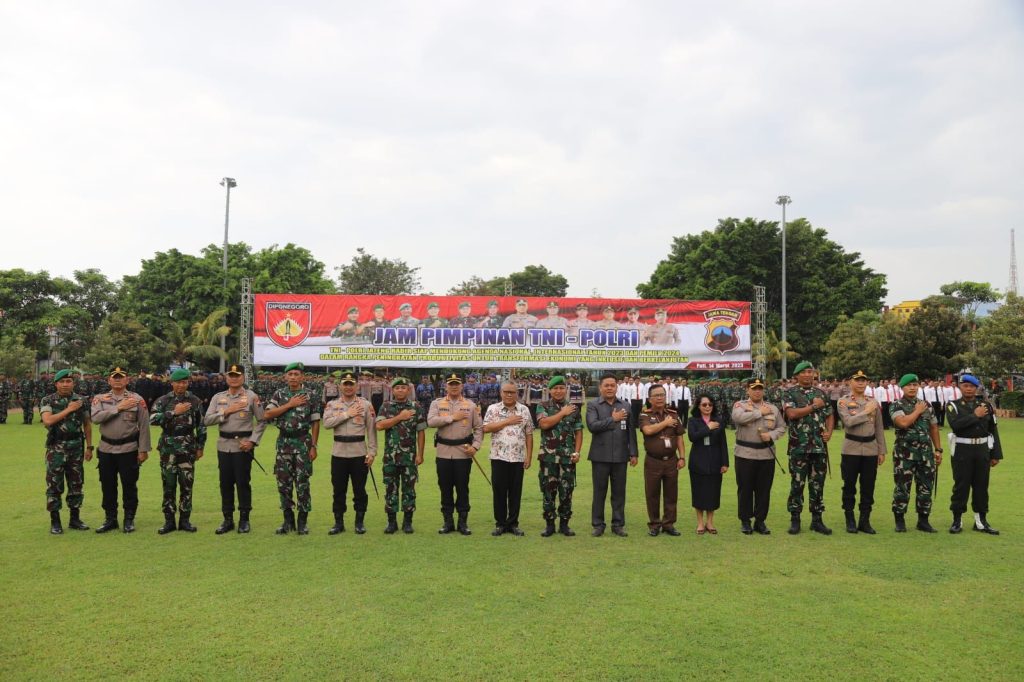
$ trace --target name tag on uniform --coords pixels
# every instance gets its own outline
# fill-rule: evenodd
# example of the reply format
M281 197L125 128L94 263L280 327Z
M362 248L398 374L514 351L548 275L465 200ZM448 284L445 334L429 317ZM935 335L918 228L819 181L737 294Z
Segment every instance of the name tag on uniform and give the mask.
M623 419L620 423L620 430L624 430L623 431L627 430L627 424L625 419Z
M704 437L703 441L703 445L705 446L709 446L710 444L710 437Z
M671 449L672 446L671 439L667 437L663 439L665 447Z

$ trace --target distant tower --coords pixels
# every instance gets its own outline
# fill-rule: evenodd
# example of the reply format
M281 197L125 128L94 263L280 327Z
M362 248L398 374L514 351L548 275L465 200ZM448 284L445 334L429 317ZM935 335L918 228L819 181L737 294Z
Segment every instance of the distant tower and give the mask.
M1013 293L1014 295L1018 295L1018 286L1017 267L1015 253L1015 230L1011 228L1010 270L1009 279L1009 286L1008 291Z

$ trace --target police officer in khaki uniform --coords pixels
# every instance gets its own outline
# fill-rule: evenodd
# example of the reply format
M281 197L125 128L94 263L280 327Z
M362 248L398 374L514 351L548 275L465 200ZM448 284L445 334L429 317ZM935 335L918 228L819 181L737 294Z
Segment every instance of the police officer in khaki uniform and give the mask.
M885 460L886 450L883 420L879 403L865 393L869 379L861 369L850 376L851 395L838 399L837 408L844 431L844 439L841 452L841 469L843 481L842 503L846 519L846 530L851 533L862 532L868 534L876 534L870 523L877 470ZM854 520L854 507L858 477L860 481L861 493L859 523Z
M546 307L547 316L536 321L536 328L557 329L566 329L569 321L559 315L560 306L557 301L551 300Z
M335 535L345 531L344 516L347 510L346 495L350 479L353 487L353 505L356 515L355 532L363 535L366 531L364 521L368 500L366 485L368 475L376 455L375 409L369 401L356 395L357 381L354 372L343 372L340 378L341 396L326 405L322 421L324 428L333 429L333 445L331 461L331 478L333 490L333 511L335 522L328 535Z
M506 317L502 324L502 328L533 328L537 326L538 318L528 312L528 303L525 299L521 298L517 300L515 305L516 309L515 313Z
M567 327L575 330L592 327L592 323L589 319L589 309L586 303L580 303L575 306L576 318L572 319L567 322Z
M747 399L735 402L730 416L736 426L735 469L738 493L738 513L743 534L750 535L754 532L763 535L771 534L765 523L769 509L771 488L774 480L776 460L774 444L785 432L785 423L778 408L764 400L765 384L756 377L747 382ZM751 516L755 521L751 527Z
M621 324L615 320L615 308L610 305L606 305L602 310L603 319L591 323L591 328L604 329L617 329L621 327Z
M427 419L428 426L438 429L435 435L437 477L441 495L441 510L444 522L439 534L447 534L457 529L453 521L453 512L458 511L458 532L463 535L471 535L468 525L468 514L470 510L469 491L469 481L474 455L478 452L483 440L482 420L476 405L462 396L462 380L456 373L446 378L446 396L435 400L431 403Z
M679 345L680 341L680 336L678 328L673 324L667 323L667 310L664 308L658 308L655 313L655 323L651 325L647 325L642 335L643 343L653 345Z
M138 394L127 390L128 372L119 365L108 372L108 384L111 391L94 396L91 406L91 421L98 425L101 439L98 452L99 474L102 492L102 506L107 517L96 533L104 533L118 528L117 513L118 478L121 482L124 510L124 533L132 533L135 529L134 520L138 505L138 493L137 486L140 465L147 460L151 445L148 411L144 399Z
M252 507L251 470L256 448L266 428L263 405L256 393L244 387L244 369L234 363L226 371L227 390L214 395L204 418L206 426L218 425L219 429L217 448L220 488L224 520L214 533L223 534L234 529L235 490L237 489L239 516L237 533L250 533L249 517Z

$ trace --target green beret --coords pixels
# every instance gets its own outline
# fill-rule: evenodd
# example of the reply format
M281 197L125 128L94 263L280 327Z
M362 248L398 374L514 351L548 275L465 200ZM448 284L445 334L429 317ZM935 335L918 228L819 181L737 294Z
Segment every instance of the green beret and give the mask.
M53 381L57 382L63 379L72 375L72 369L62 369L55 374Z
M411 304L409 303L404 303L399 306L399 310L411 310L412 308Z
M497 300L493 300L493 299L488 302L488 307L493 306L499 306L499 302Z
M409 380L404 377L397 377L391 382L390 386L393 388L397 386L409 386L410 384Z
M901 389L910 383L919 383L919 378L916 374L908 373L903 375L900 379L898 384Z
M358 313L359 311L358 307L354 306L353 306L348 309L348 314Z
M285 367L284 372L286 373L293 370L298 370L304 372L305 368L303 362L292 362Z
M801 361L794 369L793 374L796 375L807 369L815 369L813 365L810 361Z
M384 310L385 306L382 304L377 303L379 304L377 304L373 306L373 310Z
M438 309L440 308L439 303L435 302L430 302L427 307L429 309Z
M180 368L173 371L170 376L170 382L186 380L190 379L191 375L187 369Z
M465 308L471 308L471 303L467 301L463 301L458 304L458 308L460 309Z
M565 384L565 380L563 376L556 375L551 378L546 386L550 389L556 386Z

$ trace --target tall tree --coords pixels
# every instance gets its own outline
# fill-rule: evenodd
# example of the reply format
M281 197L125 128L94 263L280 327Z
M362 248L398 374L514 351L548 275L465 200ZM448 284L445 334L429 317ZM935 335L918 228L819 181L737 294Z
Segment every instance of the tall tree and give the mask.
M976 362L978 370L988 376L1001 377L1011 373L1016 373L1024 369L1024 298L1008 292L1005 303L990 314L976 333Z
M60 280L62 290L58 297L62 304L56 313L60 342L60 353L63 360L73 366L81 362L88 348L94 343L97 331L105 318L116 309L118 294L118 283L112 282L97 269L74 270L74 281Z
M461 282L448 290L447 294L453 296L498 296L503 295L504 291L503 283L497 278L486 280L478 276L473 276L466 280Z
M982 304L995 302L1001 300L1002 294L992 288L991 284L971 281L957 281L940 286L940 290L943 296L947 297L960 308L963 314L967 319L972 321L976 319L978 309Z
M506 285L510 285L512 294L518 296L565 297L568 287L568 281L564 276L553 272L543 265L528 265L521 271L485 280L477 275L460 283L448 291L448 295L502 296L506 289Z
M824 358L821 364L822 374L827 377L847 378L858 370L862 370L872 376L877 376L880 369L878 352L885 349L876 348L877 344L872 342L878 333L878 328L882 321L880 314L874 311L861 311L851 316L841 315L838 323L824 344Z
M420 280L417 274L419 268L410 267L404 260L379 258L365 252L364 248L357 248L357 252L350 263L338 267L338 291L347 294L393 295L409 295L419 288Z
M781 237L777 221L721 219L714 230L674 238L669 256L660 262L648 282L636 286L642 298L753 300L755 284L765 286L769 311L767 325L775 330L781 327ZM829 238L826 230L812 227L804 218L787 223L787 340L800 356L817 362L821 360L825 340L842 315L850 316L860 310L878 310L886 293L885 276L865 266L858 252L848 252Z
M34 369L36 354L23 344L23 336L12 334L0 335L0 374L4 374L10 378L19 378L26 372Z
M173 361L180 366L189 361L200 363L205 360L218 359L228 359L229 355L220 348L220 339L229 335L231 328L223 323L228 311L223 307L214 311L201 321L192 324L190 334L186 335L177 324L168 323L167 332L164 338Z
M0 309L3 313L0 323L0 334L20 336L24 345L38 357L47 356L50 337L48 328L58 323L59 296L69 284L66 280L54 280L46 271L30 272L20 269L0 270Z
M108 316L98 330L96 341L86 354L84 360L85 369L95 372L103 372L115 365L120 365L135 371L141 370L156 371L166 368L171 358L170 350L167 344L154 335L138 321L118 311Z
M922 377L938 377L957 371L965 366L970 345L970 327L955 308L941 305L925 305L904 321L891 314L885 315L871 342L876 364L875 369L878 376L897 377L912 371Z

